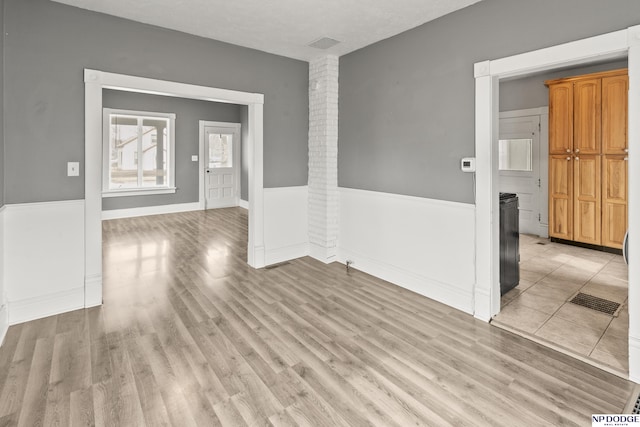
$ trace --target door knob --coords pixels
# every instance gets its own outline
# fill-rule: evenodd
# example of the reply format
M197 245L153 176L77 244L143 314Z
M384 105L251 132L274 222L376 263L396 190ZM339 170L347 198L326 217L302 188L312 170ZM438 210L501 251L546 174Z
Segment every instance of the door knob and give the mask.
M566 150L567 153L571 153L571 150L569 149Z
M206 173L210 173L210 170L208 169L207 168Z
M580 150L578 148L574 151L577 153L579 153Z

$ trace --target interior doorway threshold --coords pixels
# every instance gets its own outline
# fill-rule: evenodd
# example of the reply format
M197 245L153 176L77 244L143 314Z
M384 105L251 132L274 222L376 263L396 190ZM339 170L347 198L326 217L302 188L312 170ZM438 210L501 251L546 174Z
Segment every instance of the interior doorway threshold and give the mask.
M607 372L629 381L629 373L615 368L614 368L596 360L580 354L571 350L554 343L547 340L518 329L505 324L497 320L493 319L490 322L491 325L501 329L515 334L519 336L564 354Z

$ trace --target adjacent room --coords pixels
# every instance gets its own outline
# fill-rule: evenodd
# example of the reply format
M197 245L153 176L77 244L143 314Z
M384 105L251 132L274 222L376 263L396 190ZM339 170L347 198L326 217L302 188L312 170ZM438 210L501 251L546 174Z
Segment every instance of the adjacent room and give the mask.
M629 119L640 114L640 5L636 0L499 0L322 2L198 1L0 0L0 425L452 425L591 425L592 414L637 414L640 400L640 249L640 178L631 171L640 168L640 122Z

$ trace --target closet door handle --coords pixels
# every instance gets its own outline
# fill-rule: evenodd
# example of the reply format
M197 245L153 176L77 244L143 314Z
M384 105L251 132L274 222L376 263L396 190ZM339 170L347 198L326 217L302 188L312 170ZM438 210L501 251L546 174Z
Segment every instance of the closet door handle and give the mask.
M566 150L567 153L571 153L571 150L569 149Z
M628 151L628 148L625 148L624 151L626 153L628 153L629 149Z
M580 151L578 147L576 150L575 148L575 153L579 153Z
M568 155L566 158L567 161L570 161L571 159L570 155L569 157Z
M624 157L624 161L628 161L628 157Z
M576 155L575 160L579 160L579 156L578 158Z

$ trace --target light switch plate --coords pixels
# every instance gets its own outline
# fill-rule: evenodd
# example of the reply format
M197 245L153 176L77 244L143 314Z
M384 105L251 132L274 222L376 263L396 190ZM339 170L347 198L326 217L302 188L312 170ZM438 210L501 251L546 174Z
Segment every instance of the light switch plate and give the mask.
M198 155L193 155L192 154L191 159L193 162L197 162L198 160Z
M79 176L79 162L68 162L67 165L67 176Z

